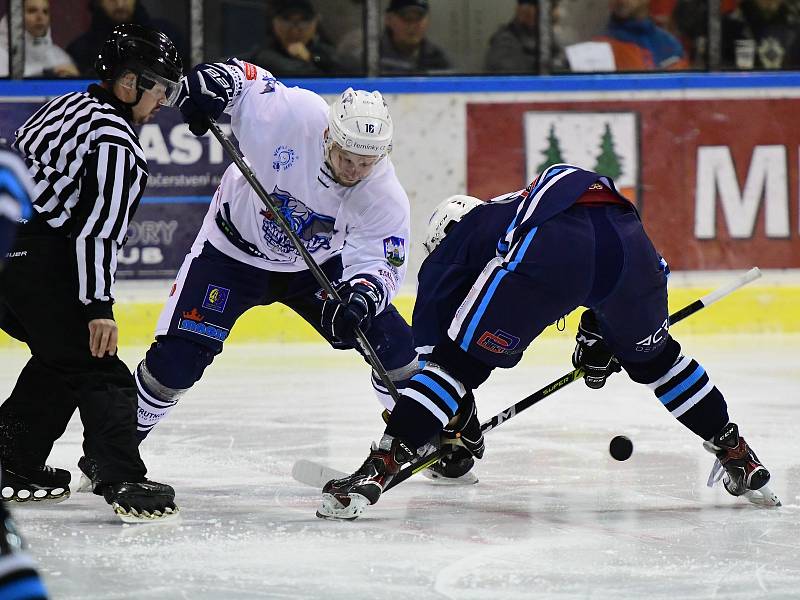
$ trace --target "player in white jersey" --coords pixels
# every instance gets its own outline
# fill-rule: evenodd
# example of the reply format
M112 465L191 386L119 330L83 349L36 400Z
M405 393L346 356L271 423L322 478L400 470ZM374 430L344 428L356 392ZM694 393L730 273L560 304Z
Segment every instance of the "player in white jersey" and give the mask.
M156 329L156 339L135 372L139 392L138 433L142 440L198 379L219 352L237 318L251 307L280 302L296 311L336 348L355 348L355 326L362 328L392 380L400 387L418 369L410 328L391 303L405 276L410 224L409 203L390 159L393 127L389 111L380 93L348 89L329 107L321 97L306 89L286 87L265 70L233 58L225 63L200 64L184 79L180 108L193 133L203 136L211 119L228 112L241 149L265 190L343 298L341 303L327 298L298 252L234 164L227 168L197 237L180 270ZM373 372L373 384L383 404L391 410L393 402Z

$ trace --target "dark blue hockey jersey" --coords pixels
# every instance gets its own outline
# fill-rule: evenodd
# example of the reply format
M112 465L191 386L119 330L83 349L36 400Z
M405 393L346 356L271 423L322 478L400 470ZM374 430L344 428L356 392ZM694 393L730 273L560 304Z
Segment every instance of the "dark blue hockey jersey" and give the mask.
M571 165L557 164L549 168L525 189L503 196L472 209L448 233L439 245L423 262L418 275L418 287L412 322L415 345L421 357L430 352L433 346L445 338L447 329L457 309L488 262L497 256L504 256L518 244L523 243L527 234L547 220L569 208L596 182L603 183L620 201L629 202L617 192L613 182L610 178Z

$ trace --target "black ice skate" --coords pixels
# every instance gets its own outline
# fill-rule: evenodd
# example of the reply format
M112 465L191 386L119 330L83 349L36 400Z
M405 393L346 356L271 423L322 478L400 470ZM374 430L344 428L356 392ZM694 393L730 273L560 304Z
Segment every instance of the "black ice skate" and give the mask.
M715 454L717 459L708 480L708 486L712 487L721 477L725 488L732 496L744 496L753 503L766 506L781 506L780 501L767 485L771 475L738 432L738 426L734 423L729 423L710 441L703 442L705 449Z
M45 465L34 470L27 470L2 467L2 486L0 490L3 500L20 503L33 502L45 504L57 503L67 499L70 495L69 484L71 480L71 474L66 470Z
M388 450L373 446L369 455L361 467L353 474L343 478L329 481L323 488L322 504L316 513L318 517L351 520L357 518L367 506L377 502L385 487L399 471L402 465L412 459L416 454L405 443L396 438L391 440L391 446Z
M446 453L435 463L422 473L427 478L442 483L452 485L470 485L478 483L478 478L472 471L475 461L475 457L482 458L484 451L484 441L473 398L470 393L471 402L467 403L464 409L455 416L442 431L438 440L438 444Z
M99 482L98 475L98 468L96 462L92 459L82 455L78 462L78 466L81 471L81 476L76 491L80 493L94 492L95 488Z
M125 522L132 523L163 520L176 515L180 512L174 502L175 492L171 486L146 480L142 482L125 482L112 484L104 483L100 484L94 493L100 492L119 518Z
M81 481L76 491L83 492L92 492L98 495L102 495L113 508L115 513L123 522L134 523L164 520L177 515L179 511L174 502L175 491L171 486L147 480L136 482L107 483L100 480L96 461L85 456L79 459L78 465L82 472Z

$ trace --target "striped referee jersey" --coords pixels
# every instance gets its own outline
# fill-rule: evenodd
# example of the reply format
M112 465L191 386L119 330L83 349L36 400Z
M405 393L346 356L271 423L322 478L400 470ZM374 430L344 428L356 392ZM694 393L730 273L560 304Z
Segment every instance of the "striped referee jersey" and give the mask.
M87 306L89 318L111 318L112 287L117 266L117 252L122 247L128 227L146 186L148 170L143 151L129 119L130 110L110 92L94 83L87 91L65 94L46 103L17 130L14 146L22 155L34 180L33 207L40 217L52 228L73 240L76 254L79 300Z

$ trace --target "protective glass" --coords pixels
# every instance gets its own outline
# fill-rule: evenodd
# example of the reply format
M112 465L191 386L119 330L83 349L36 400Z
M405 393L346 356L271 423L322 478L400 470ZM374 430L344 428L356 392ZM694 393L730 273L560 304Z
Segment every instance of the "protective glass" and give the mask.
M166 106L174 106L178 98L181 87L180 82L173 81L160 76L150 71L145 70L140 73L138 77L138 86L143 90L161 99L160 104Z

